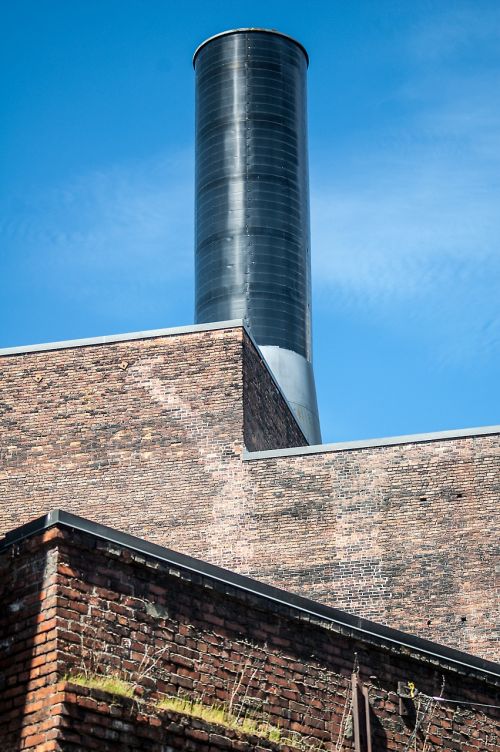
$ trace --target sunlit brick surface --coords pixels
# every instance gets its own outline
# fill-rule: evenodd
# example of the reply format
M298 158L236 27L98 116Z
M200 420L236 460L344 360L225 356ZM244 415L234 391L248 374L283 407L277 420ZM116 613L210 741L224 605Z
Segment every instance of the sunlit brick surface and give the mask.
M305 441L258 353L242 329L234 328L0 357L1 407L0 530L7 531L54 508L61 508L372 619L492 659L499 658L495 569L498 564L500 489L500 438L499 434L248 461L241 460L242 449L259 450L303 445Z

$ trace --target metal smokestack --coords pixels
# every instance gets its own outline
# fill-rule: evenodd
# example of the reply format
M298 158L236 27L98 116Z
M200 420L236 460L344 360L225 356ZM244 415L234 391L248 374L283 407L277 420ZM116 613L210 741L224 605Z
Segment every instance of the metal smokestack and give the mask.
M238 318L244 319L261 349L310 443L321 443L314 377L312 369L310 244L306 98L307 52L298 42L279 32L262 29L238 29L217 35L207 40L196 50L193 62L196 74L196 323L203 323Z

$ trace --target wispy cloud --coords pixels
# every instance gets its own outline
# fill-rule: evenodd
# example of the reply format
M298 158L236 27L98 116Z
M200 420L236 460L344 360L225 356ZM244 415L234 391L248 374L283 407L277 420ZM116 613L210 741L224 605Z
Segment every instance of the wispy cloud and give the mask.
M479 49L478 45L495 44L500 40L500 8L496 2L486 2L482 0L477 0L473 3L456 2L452 10L449 5L441 13L437 7L430 23L428 18L417 25L412 36L408 39L408 49L420 62L429 61L433 63L445 60L453 56L466 54L470 49L476 57Z
M467 25L463 17L454 13L449 23L431 24L408 42L409 55L432 55L434 64L432 76L418 68L396 94L407 113L405 121L391 127L392 140L377 148L346 156L334 169L316 166L316 188L312 195L313 259L319 297L327 304L333 293L344 307L355 307L398 327L398 321L415 322L415 336L426 336L442 362L500 356L500 322L498 300L500 284L500 122L499 75L486 67L462 73L439 65L438 60L469 40L497 34L500 30L500 11L494 14L497 29L492 29L492 18Z
M334 189L324 187L314 191L312 198L313 237L315 266L319 282L344 287L354 293L371 294L378 299L390 296L398 298L421 294L423 280L426 287L436 285L449 264L482 266L500 263L500 224L497 195L490 193L483 173L472 168L462 170L450 157L437 163L435 157L419 151L415 156L387 162L382 175L378 164L371 169L368 161L362 181L355 180ZM437 276L427 274L432 270Z
M9 212L9 222L0 227L1 244L14 255L26 274L37 279L52 295L77 299L102 311L112 307L155 306L161 301L166 308L170 298L175 298L181 285L191 283L193 248L192 228L193 224L193 160L190 151L172 155L158 155L153 159L116 166L82 175L41 195L34 195L21 201Z

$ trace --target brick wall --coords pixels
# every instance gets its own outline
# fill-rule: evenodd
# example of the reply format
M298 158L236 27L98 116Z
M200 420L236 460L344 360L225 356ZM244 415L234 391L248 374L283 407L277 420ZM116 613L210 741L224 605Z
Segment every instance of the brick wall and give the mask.
M214 579L66 526L7 547L1 558L9 564L8 604L18 588L15 611L20 628L8 627L14 638L4 648L4 666L8 669L0 729L3 749L72 750L158 750L278 749L273 745L210 723L175 717L156 706L161 697L178 693L207 705L230 702L236 713L250 714L280 729L284 739L293 735L295 748L338 750L339 734L343 734L342 750L353 749L347 718L351 712L351 673L357 662L360 679L368 692L374 752L404 750L417 726L417 749L495 752L498 747L499 715L494 709L429 700L434 695L475 703L500 704L497 685L486 674L386 642L375 635L355 638L347 629ZM61 679L84 673L88 678L100 673L119 676L135 687L133 701L61 683ZM408 704L408 715L400 716L397 692L398 682L413 682L420 694ZM44 573L29 586L25 585L28 568ZM28 673L46 667L36 677L41 683L27 686ZM46 634L55 628L56 640ZM13 715L13 701L21 712Z
M243 340L243 406L244 428L244 444L247 450L254 451L284 447L298 447L308 445L299 427L279 398L275 384L267 368L263 363L262 356L258 353L249 338L245 336Z
M2 752L14 752L26 748L35 748L40 752L44 752L43 743L53 738L58 721L52 712L57 701L55 684L58 670L56 645L57 635L56 624L58 551L52 544L58 531L50 530L35 540L24 541L21 553L14 547L0 558L0 745Z
M50 749L68 752L78 752L95 749L101 752L139 752L144 749L150 752L172 752L177 749L192 752L217 752L221 750L233 750L237 752L263 752L268 749L277 752L293 752L290 748L255 736L243 735L234 730L221 727L177 713L140 707L134 699L110 697L109 693L94 689L88 689L70 682L61 682L60 689L63 698L62 709L67 726L61 733L61 739Z
M243 509L245 505L240 455L245 437L253 449L303 444L305 440L253 346L241 328L236 328L23 354L0 358L1 404L0 530L1 534L57 506L111 525L125 522L129 532L199 553L209 540L215 552L224 547L221 532L234 516L225 503L229 499ZM244 422L243 404L251 405ZM243 374L248 375L244 396Z
M500 636L498 630L498 581L495 572L498 567L500 518L500 438L499 434L436 441L255 460L249 462L255 498L255 515L247 525L249 545L258 546L258 559L251 574L354 613L494 660L500 657Z
M500 657L496 615L495 564L500 493L500 436L496 435L242 461L243 446L255 450L303 445L304 439L250 340L241 328L231 328L0 357L1 403L0 532L5 531L58 507L359 614L492 659Z
M171 752L175 750L188 750L192 752L216 752L220 750L234 750L238 752L263 752L268 749L277 752L297 752L297 747L270 741L251 734L246 734L167 711L151 711L137 707L135 700L111 698L108 694L98 690L91 690L69 683L61 683L62 705L66 727L61 733L61 742L46 748L68 752L97 749L101 752L137 752L144 749L150 752ZM435 706L425 714L423 731L417 734L416 749L420 752L427 739L426 752L441 750L454 750L462 752L485 752L498 744L498 730L489 718L475 711L470 712L461 707L459 711ZM391 696L378 701L377 708L389 719L393 716L398 699ZM373 740L373 752L394 748L394 744L386 747L379 729L380 740ZM329 749L309 738L304 748L312 752ZM351 739L345 739L338 752L354 749ZM404 752L408 737L404 733L396 749ZM447 733L443 735L441 727L446 727ZM414 743L409 749L415 750Z
M225 481L215 477L220 468L220 453L235 454L242 445L241 332L231 330L183 337L157 338L44 352L1 358L3 425L7 441L2 454L1 526L4 532L57 506L113 524L120 518L125 508L129 529L153 537L156 524L170 499L176 498L179 525L192 520L192 493L196 495L198 508L204 511ZM213 471L204 459L211 452Z

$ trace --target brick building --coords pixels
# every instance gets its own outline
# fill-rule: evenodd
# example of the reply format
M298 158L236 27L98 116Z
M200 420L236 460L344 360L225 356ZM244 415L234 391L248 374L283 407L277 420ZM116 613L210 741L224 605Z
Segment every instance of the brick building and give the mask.
M498 751L500 684L497 595L500 476L500 426L322 446L312 365L310 259L306 92L307 52L299 42L273 29L229 30L208 39L196 50L196 321L205 322L237 315L243 319L182 328L2 350L0 354L0 598L0 750L136 752L288 750L377 752Z
M5 608L1 621L9 656L2 663L4 683L2 714L3 750L104 750L241 750L379 750L442 749L493 752L498 749L500 672L497 664L353 616L63 512L54 512L7 535L0 552L1 594ZM220 714L221 702L227 707L223 718Z
M308 446L283 396L251 336L239 321L6 350L1 358L3 446L0 508L4 601L1 634L5 749L323 749L383 750L496 749L498 735L498 665L494 568L497 547L500 439L499 427L334 445ZM71 677L117 675L132 694L114 696L88 682L71 684ZM192 716L200 704L209 708L219 703L231 706L236 725ZM161 706L161 700L180 693L192 710ZM65 513L46 516L55 507Z
M5 352L0 360L5 434L9 438L3 457L0 521L2 533L58 507L146 539L397 628L495 660L499 655L494 571L498 549L500 435L498 427L456 433L406 437L356 444L308 447L255 344L242 326L231 323L213 328L198 327L58 345Z

